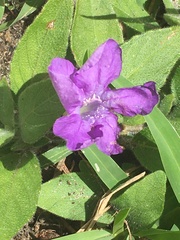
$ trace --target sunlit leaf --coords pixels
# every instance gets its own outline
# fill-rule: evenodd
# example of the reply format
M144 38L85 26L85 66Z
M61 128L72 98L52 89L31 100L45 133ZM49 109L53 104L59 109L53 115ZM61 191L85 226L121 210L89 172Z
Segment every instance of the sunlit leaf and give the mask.
M121 181L127 177L126 173L118 166L112 158L103 153L94 145L91 146L87 148L82 151L97 174L104 183L109 189L113 188L117 183Z
M37 158L30 153L28 154L10 154L6 155L0 159L0 187L1 191L0 206L0 220L1 224L0 225L1 239L11 239L32 217L35 212L37 204L38 196L40 190L41 182L41 178L40 169Z
M40 73L47 72L47 68L50 63L51 59L58 56L65 57L68 44L68 39L72 20L73 8L73 0L49 0L44 6L42 11L32 24L28 28L26 31L17 47L12 60L10 77L12 90L17 93L21 86L31 78Z
M19 94L18 103L19 121L20 131L23 141L30 144L35 142L45 135L46 131L47 131L52 127L55 120L57 118L64 112L63 108L52 86L51 82L49 78L45 78L28 86Z
M180 186L180 160L179 156L180 138L176 131L165 116L162 114L160 110L156 107L151 114L150 114L144 117L154 138L158 147L162 162L163 165L168 178L176 196L179 202L180 202L180 190L179 192Z
M71 42L73 52L75 59L79 66L83 65L84 57L87 53L91 54L97 47L108 39L111 38L115 39L119 43L123 43L123 38L122 31L119 26L118 20L114 18L114 11L111 4L111 1L107 0L77 0L76 3L75 15L72 29Z
M133 186L129 187L125 192L118 196L114 197L114 199L110 200L111 204L120 210L130 208L129 213L127 217L128 224L132 232L135 232L141 229L144 229L152 226L155 221L161 216L163 210L166 188L166 177L164 171L156 171L133 185Z
M95 207L98 200L98 195L99 197L104 193L100 187L96 181L98 181L91 174L87 173L88 174L80 173L72 173L70 174L62 174L57 178L53 179L48 182L43 184L39 198L38 206L46 210L62 217L74 220L80 220L84 221L89 219L92 215Z

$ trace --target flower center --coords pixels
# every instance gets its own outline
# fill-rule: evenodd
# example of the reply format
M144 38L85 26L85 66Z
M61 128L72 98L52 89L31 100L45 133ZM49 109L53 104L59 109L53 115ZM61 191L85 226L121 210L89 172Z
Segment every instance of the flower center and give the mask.
M83 105L80 110L80 115L81 113L82 118L86 119L89 118L94 117L99 114L98 113L99 108L101 108L101 104L102 102L100 98L100 97L93 95L91 98L87 99L83 102Z

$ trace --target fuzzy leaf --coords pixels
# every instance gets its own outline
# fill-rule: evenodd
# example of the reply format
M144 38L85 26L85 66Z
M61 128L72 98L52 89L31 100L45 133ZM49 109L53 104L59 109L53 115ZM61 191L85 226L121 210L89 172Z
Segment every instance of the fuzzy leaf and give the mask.
M145 32L145 31L154 29L159 27L158 25L152 18L145 10L145 9L138 5L136 0L120 0L122 1L116 0L114 5L114 9L116 13L117 18L128 26L139 32Z
M178 50L180 47L180 27L174 27L170 28L166 28L154 31L149 31L143 34L134 37L126 43L122 45L123 55L123 64L121 76L125 77L128 80L134 85L138 85L151 80L156 81L158 89L164 85L168 76L175 64L179 59L180 55ZM113 82L113 85L117 88L119 88L121 84L121 79L118 79Z
M0 122L2 122L4 126L5 126L9 129L13 129L14 125L14 102L11 91L5 79L1 79L3 80L0 80Z
M19 95L18 101L19 121L20 130L23 141L31 144L37 141L44 136L47 131L51 128L55 119L59 117L64 111L56 94L49 78L45 78L26 87Z
M0 206L0 225L1 239L7 240L12 238L32 217L36 209L37 202L41 184L41 176L40 169L37 158L30 153L28 154L10 154L6 155L0 159L0 187L1 191Z
M84 57L88 52L88 55L92 54L92 53L101 43L105 42L109 38L114 38L117 42L122 43L123 41L123 37L122 32L119 26L118 20L114 18L114 11L111 4L111 1L107 0L76 0L76 7L74 20L72 29L71 42L73 53L78 64L80 67L84 61ZM86 29L86 31L83 30Z
M49 0L45 5L42 11L32 24L29 26L21 40L15 52L11 65L11 74L10 72L11 86L13 91L16 92L20 89L21 86L31 78L40 73L47 72L47 68L52 58L57 56L61 57L65 57L68 44L68 39L72 20L73 8L73 0Z
M127 218L128 223L130 228L132 232L135 232L152 226L155 221L159 218L163 210L164 205L164 201L166 189L166 177L163 171L158 171L149 175L129 188L121 195L110 201L112 205L113 205L120 210L130 208L130 211Z
M98 185L95 178L89 174L75 173L69 174L64 174L57 178L53 179L48 182L43 184L42 187L39 199L38 206L59 216L73 220L80 220L84 221L91 217L95 206L97 202L98 198L102 193L101 189Z

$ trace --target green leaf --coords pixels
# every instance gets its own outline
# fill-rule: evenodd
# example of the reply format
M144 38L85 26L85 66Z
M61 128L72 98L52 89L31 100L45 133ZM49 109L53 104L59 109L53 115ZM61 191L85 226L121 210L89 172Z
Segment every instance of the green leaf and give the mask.
M24 142L32 144L38 140L52 127L54 122L56 118L60 117L64 111L50 80L46 78L39 81L35 82L28 86L19 94L18 101L19 123L21 135Z
M0 31L4 31L5 30L23 18L34 12L36 10L46 1L43 0L26 0L26 1L23 5L23 6L20 11L17 17L13 20L11 20L0 25Z
M168 178L170 182L178 201L180 201L180 191L179 193L180 185L180 171L179 150L179 136L176 131L167 119L156 106L153 111L149 115L145 116L145 119L147 123L155 141L158 147L161 158L162 163ZM113 86L118 88L123 87L132 86L132 85L128 80L123 77L121 81L117 81L113 82Z
M0 80L0 122L2 122L4 126L5 126L9 129L13 129L14 125L14 102L11 91L5 79L1 79L3 80Z
M172 106L173 108L174 100L175 98L173 94L167 94L169 95L165 95L163 99L161 101L159 107L162 113L166 116L168 115L171 110Z
M71 42L72 49L76 62L80 67L83 63L83 59L87 52L92 53L98 46L104 42L109 38L113 38L119 43L123 43L123 37L122 32L119 26L118 20L114 18L114 11L111 5L111 1L107 0L77 0L76 3L75 15L72 29ZM83 30L86 29L86 31Z
M11 65L11 74L10 72L11 86L13 91L16 92L20 89L21 86L31 78L40 73L47 72L47 68L50 63L51 59L58 56L65 57L68 44L68 39L72 20L73 8L73 0L49 0L44 7L42 11L39 15L26 31L19 44L15 52Z
M127 218L128 224L132 232L135 232L152 226L155 221L159 218L163 210L164 205L164 201L166 189L166 177L163 171L157 171L147 176L143 179L127 189L124 193L117 197L114 197L114 199L110 200L110 203L120 210L131 208Z
M143 5L140 6L138 5L136 0L120 0L122 1L116 0L114 4L114 9L116 13L117 18L122 22L123 22L128 26L141 33L151 29L158 28L159 26L149 15L142 6Z
M134 37L129 41L122 45L123 55L123 59L122 76L128 80L134 85L144 84L144 82L152 80L156 82L158 89L164 85L169 74L171 70L179 58L179 51L176 50L180 48L180 27L174 27L172 28L166 28L159 30L151 31ZM121 84L121 78L114 81L113 85L118 89Z
M163 167L158 149L150 132L148 129L144 129L136 135L133 139L132 143L133 147L133 151L139 162L147 169L152 172L159 170L163 170Z
M7 240L12 238L23 226L26 223L31 219L35 211L41 184L41 177L40 170L37 158L30 153L28 154L9 154L1 158L0 165L0 187L1 191L0 208L0 220L1 224L0 225L1 239Z
M97 145L93 145L83 150L82 152L86 157L93 168L97 174L104 183L109 189L113 188L115 185L127 177L126 173L117 165L113 159L100 151L96 146Z
M130 210L131 209L124 209L120 211L115 217L113 227L113 235L116 236L124 231L124 221L126 218Z
M42 168L46 168L45 167L51 164L54 164L58 162L62 159L68 156L72 153L70 150L68 150L66 146L57 146L53 148L44 153L38 157L40 160L41 169Z
M0 0L0 21L2 18L4 13L5 7L5 0ZM1 25L0 24L0 26L1 26Z
M174 106L172 111L169 117L169 120L172 125L176 130L179 135L180 135L180 100L179 103L175 106Z
M106 231L107 230L99 229L101 230L96 230L84 232L77 233L62 237L58 238L55 239L57 240L63 240L61 239L66 240L111 240L113 237L110 232Z
M180 223L179 219L180 213L180 206L176 198L170 185L168 184L167 186L165 200L165 204L163 212L160 219L158 228L160 228L170 230L170 229L172 230L173 225L175 225L180 228Z
M179 0L175 1L171 0L163 0L164 6L165 4L166 12L169 13L179 14L178 7L179 9Z
M8 143L13 137L14 136L14 132L4 129L1 129L0 127L0 146L1 146Z
M173 76L171 85L172 93L174 94L176 102L179 102L180 100L180 66L178 66L175 71L174 75Z
M158 147L162 162L164 168L171 185L178 200L180 202L180 165L179 157L180 137L167 119L156 106L154 109L149 115L145 116L145 119Z
M169 239L175 240L179 240L180 238L180 231L169 231L158 229L147 229L149 230L145 230L137 233L136 235L139 237L147 237L148 239L155 240L171 240Z
M144 5L147 0L136 0L137 5L143 9L144 9Z
M168 24L172 26L175 25L180 25L180 15L178 14L164 14L164 18Z
M90 218L93 213L96 204L99 196L103 195L103 192L97 183L97 179L92 175L88 173L73 173L69 174L64 174L57 178L51 180L43 184L42 187L39 198L38 206L59 216L73 220L80 220L84 221Z

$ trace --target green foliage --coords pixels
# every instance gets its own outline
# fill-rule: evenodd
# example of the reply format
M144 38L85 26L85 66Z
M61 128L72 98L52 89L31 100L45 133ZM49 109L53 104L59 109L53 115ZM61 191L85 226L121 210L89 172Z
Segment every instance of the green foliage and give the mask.
M169 231L158 229L153 229L149 230L145 230L138 233L137 236L144 236L150 239L155 240L170 240L168 239L178 240L180 237L180 231Z
M126 173L114 162L112 158L106 155L99 150L98 149L95 145L93 145L88 148L87 148L82 151L89 161L91 165L97 174L100 178L105 184L109 189L113 188L114 186L127 177ZM108 175L108 179L107 177Z
M149 175L142 180L130 187L123 193L114 199L109 202L113 205L120 210L129 208L130 210L127 219L129 225L132 232L136 232L150 227L161 215L163 210L164 205L164 201L166 189L166 177L163 171L158 171Z
M174 27L172 28L167 28L153 31L149 31L143 34L134 37L129 41L122 45L123 55L123 64L122 75L134 85L142 84L146 81L152 80L156 82L158 89L162 87L165 83L167 78L176 62L178 61L180 56L176 48L180 48L180 40L179 42L180 34L180 27ZM119 88L118 80L116 80L113 85L117 88Z
M149 30L155 29L159 27L157 23L150 15L149 17L149 15L142 6L142 4L140 4L138 5L136 0L134 0L120 1L116 0L114 5L114 9L116 13L117 18L122 22L136 31L142 33Z
M14 101L12 96L11 91L5 79L2 79L0 82L0 122L9 129L13 129L14 125Z
M12 131L7 130L5 129L1 129L0 127L0 146L1 146L8 143L13 137L14 136L14 132Z
M84 57L88 50L91 55L98 45L99 45L105 41L109 38L113 38L119 43L123 42L122 32L119 26L117 19L114 19L114 11L111 4L111 1L107 0L99 0L93 1L89 0L83 1L85 0L77 0L76 3L76 7L74 19L72 28L71 41L72 49L76 62L80 67L83 63ZM86 29L88 31L83 31L82 29Z
M0 31L4 31L5 30L20 20L26 17L35 11L42 5L44 4L45 0L26 0L26 1L23 5L18 15L15 19L11 20L0 25ZM0 1L1 3L2 1L2 6L0 6L0 21L2 17L3 16L5 4L3 0Z
M55 239L58 240L87 240L111 240L113 237L108 231L104 230L100 229L102 230L95 230L87 232L83 232L75 234L72 235L59 238Z
M70 150L68 150L66 146L58 146L56 147L55 147L46 152L40 156L39 157L41 168L45 168L45 167L56 163L60 161L59 160L64 158L68 156L72 153Z
M16 49L11 64L10 85L3 78L0 82L0 185L1 190L0 211L0 234L4 240L9 240L33 217L37 206L61 219L61 217L70 220L82 221L80 227L87 221L92 220L93 214L102 203L103 197L111 193L129 179L143 169L147 170L146 177L118 192L106 203L104 207L112 206L107 208L102 217L98 219L95 228L100 227L100 230L94 230L62 237L56 239L105 240L128 239L127 225L123 223L126 219L134 240L143 237L154 240L179 239L180 187L179 135L180 131L180 77L179 58L180 40L179 13L179 1L165 0L161 1L139 0L86 0L48 0L42 10L25 32ZM60 139L54 137L51 130L55 120L65 114L62 106L53 88L47 73L47 68L53 58L58 56L64 58L71 59L80 67L93 51L108 38L112 38L121 44L123 55L122 75L112 83L114 88L129 87L142 84L148 81L155 81L160 94L159 106L154 109L152 113L145 117L139 116L130 119L119 117L119 122L128 125L127 131L123 131L123 135L118 140L124 147L124 153L116 156L109 157L99 151L95 145L74 154L66 148L65 143ZM38 9L45 1L28 0L23 3L18 16L14 19L0 26L0 30L9 26ZM72 173L70 168L69 174L63 174L47 177L41 186L41 175L45 175L51 169L58 168L59 161L65 159L76 165ZM0 1L0 20L5 9L5 1ZM113 229L107 225L111 223L114 217ZM139 132L139 124L144 129ZM133 167L128 169L124 165ZM130 131L137 128L137 131Z
M100 187L97 183L95 178L91 175L87 173L72 173L70 174L65 174L58 177L48 182L43 184L39 198L38 206L46 210L51 212L64 218L68 218L74 220L79 220L83 221L88 220L91 216L93 212L94 206L96 205L98 198L104 193Z
M5 2L6 1L2 0L0 2L0 21L2 18L4 13L5 7Z
M45 78L28 86L19 94L18 101L19 123L20 130L21 136L24 142L29 143L33 143L40 139L51 127L56 118L58 118L64 111L62 106L60 105L59 100L52 86L51 82L49 78Z
M179 202L180 202L180 194L179 190L180 186L180 176L179 172L180 172L179 150L179 140L180 140L179 136L175 130L170 123L160 111L159 109L155 107L152 113L145 117L146 120L152 134L155 140L158 147L161 158L161 160L168 178L170 182L176 196Z
M0 216L0 226L1 238L5 240L11 239L23 225L29 221L36 210L36 206L41 184L41 177L40 170L37 158L30 153L26 154L15 154L11 153L0 158L0 187L1 191L0 208L1 215Z
M124 231L124 222L128 215L130 209L124 209L120 211L115 217L113 227L113 235L116 236Z
M143 166L147 169L152 172L159 170L163 170L163 167L160 156L157 146L154 141L150 132L148 129L145 129L140 132L133 138L132 145L134 146L134 150L133 151L135 155L142 165Z
M11 72L10 76L11 80L11 87L14 92L17 92L23 84L36 75L42 73L47 72L47 68L52 58L57 56L64 57L66 53L66 51L68 44L68 40L72 19L73 9L73 5L71 0L51 0L47 2L40 14L26 31L19 44L15 52L11 65Z

